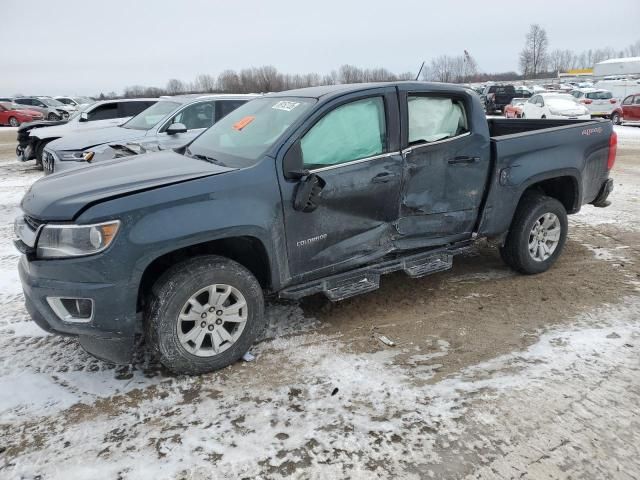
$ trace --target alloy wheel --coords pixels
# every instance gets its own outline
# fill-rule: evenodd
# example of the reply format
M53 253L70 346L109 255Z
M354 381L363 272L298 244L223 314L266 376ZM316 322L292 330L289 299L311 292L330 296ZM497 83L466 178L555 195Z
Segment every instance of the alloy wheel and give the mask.
M214 284L201 289L195 293L187 300L178 316L177 327L177 334L179 342L186 351L198 357L210 357L220 354L232 346L242 334L248 319L248 307L245 298L239 290L229 285L223 284Z
M529 253L532 259L538 262L543 262L553 255L560 241L561 235L561 224L559 218L553 213L545 213L535 221L529 236L529 240L528 247Z

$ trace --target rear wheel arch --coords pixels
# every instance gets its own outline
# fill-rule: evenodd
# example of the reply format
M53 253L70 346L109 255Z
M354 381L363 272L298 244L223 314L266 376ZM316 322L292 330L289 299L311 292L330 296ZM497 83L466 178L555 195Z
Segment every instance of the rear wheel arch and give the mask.
M537 192L556 199L562 203L568 213L576 213L580 208L580 191L578 178L573 175L564 173L547 178L535 180L528 184L520 196L519 205L528 193Z

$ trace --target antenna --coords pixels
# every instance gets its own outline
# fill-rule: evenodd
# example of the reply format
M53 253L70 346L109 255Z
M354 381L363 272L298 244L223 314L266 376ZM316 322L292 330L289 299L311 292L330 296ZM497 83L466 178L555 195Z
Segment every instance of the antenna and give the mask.
M424 66L425 62L426 61L423 61L420 68L415 80L418 81L419 78Z

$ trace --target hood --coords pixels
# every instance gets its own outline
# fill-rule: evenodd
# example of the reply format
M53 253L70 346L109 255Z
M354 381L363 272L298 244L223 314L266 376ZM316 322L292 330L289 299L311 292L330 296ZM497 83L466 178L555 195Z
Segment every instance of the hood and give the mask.
M76 111L76 107L75 106L67 105L61 105L59 106L55 106L54 108L58 110L63 110L68 112L71 113Z
M52 138L59 138L80 131L85 132L94 129L103 129L109 126L113 127L125 122L123 121L127 119L111 119L88 122L79 122L77 117L69 121L55 126L45 126L30 131L30 135L39 139ZM64 150L66 148L55 148L60 150L60 149Z
M26 214L39 220L48 221L70 221L84 209L92 204L109 199L133 194L137 192L235 170L178 154L172 151L162 151L138 156L133 160L125 158L79 168L45 177L35 182L23 197L21 207Z
M69 133L67 130L64 137L55 140L47 146L54 151L67 150L84 150L100 144L111 142L119 142L144 137L147 132L142 130L137 130L119 127L120 126L114 126L105 128L91 129L83 129L80 131Z

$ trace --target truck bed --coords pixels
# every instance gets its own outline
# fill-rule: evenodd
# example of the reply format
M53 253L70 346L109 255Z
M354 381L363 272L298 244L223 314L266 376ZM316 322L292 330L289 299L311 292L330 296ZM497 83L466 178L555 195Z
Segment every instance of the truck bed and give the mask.
M607 165L610 139L613 129L611 122L604 120L571 120L489 119L492 165L491 173L488 180L486 201L478 233L489 238L506 232L523 191L531 185L552 178L557 184L558 196L566 195L568 213L576 213L583 204L591 203L597 196L604 180L609 177Z
M554 130L563 127L581 125L600 122L600 120L576 120L536 119L488 119L489 131L492 139L497 139L502 136L533 132L537 130Z

